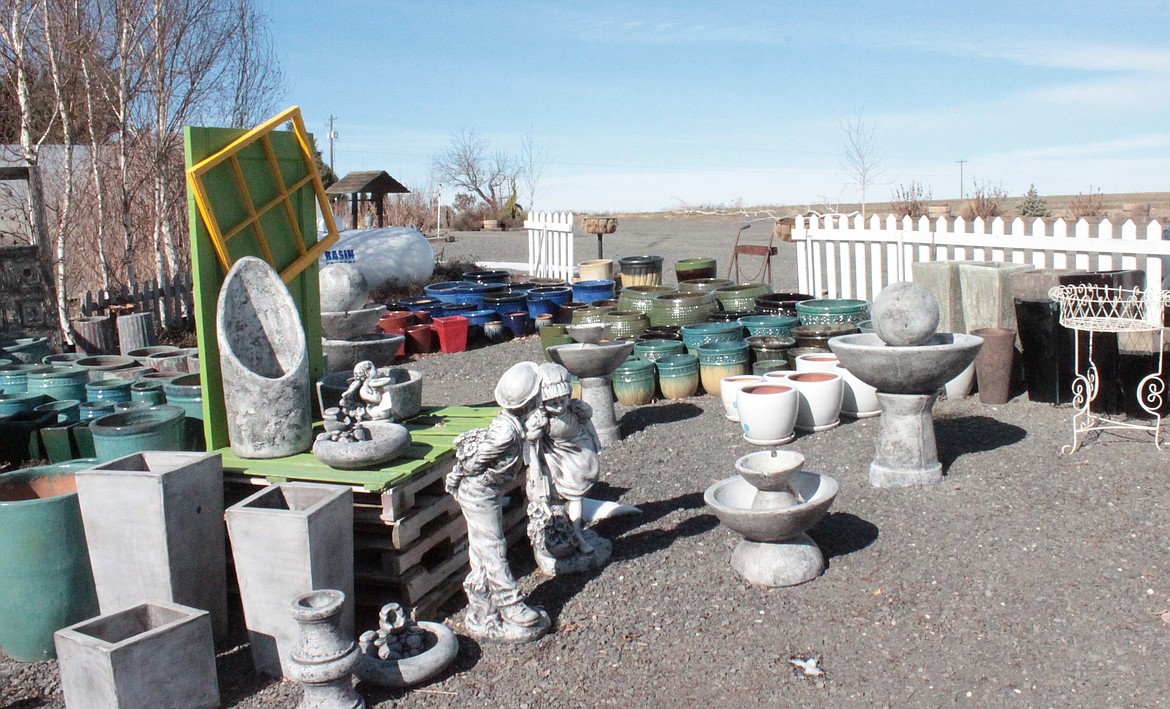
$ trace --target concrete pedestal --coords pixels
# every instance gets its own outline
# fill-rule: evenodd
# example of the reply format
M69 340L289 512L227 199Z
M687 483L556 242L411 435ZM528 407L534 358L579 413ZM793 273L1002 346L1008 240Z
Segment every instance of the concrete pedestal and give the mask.
M614 400L611 376L602 377L585 377L580 379L581 387L581 400L590 405L593 411L592 421L600 442L603 446L622 440L614 410Z
M877 396L881 406L880 433L869 475L871 486L888 487L936 483L942 479L942 466L938 459L932 411L937 395L893 394L878 392Z
M227 620L222 461L219 454L184 452L143 452L119 458L76 474L77 489L101 612L109 614L149 602L173 602L208 611L216 638L227 637Z
M59 661L62 689L68 709L197 709L219 707L219 696L210 617L206 611L168 603L146 603L111 614L99 616L57 631L54 638Z
M733 552L731 563L733 569L751 583L771 587L794 586L817 578L825 569L824 557L819 548L808 535L803 533L794 539L779 543L766 543L741 540Z
M349 637L353 637L353 519L352 492L348 487L306 483L286 483L268 487L227 509L226 516L237 577L256 670L278 678L289 671L291 654L297 644L298 628L288 608L295 598L317 589L337 589L345 594L346 600L342 608L340 628Z

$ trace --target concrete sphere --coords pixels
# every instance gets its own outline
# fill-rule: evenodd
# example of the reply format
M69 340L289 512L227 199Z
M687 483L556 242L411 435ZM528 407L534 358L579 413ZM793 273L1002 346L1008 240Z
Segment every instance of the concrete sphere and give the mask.
M911 346L924 344L933 336L938 326L940 315L938 303L932 293L924 287L910 282L900 282L889 285L881 291L873 303L871 314L874 331L885 343L895 346Z
M321 312L345 312L362 308L368 297L369 285L362 273L357 267L351 264L338 263L325 266L319 270L319 280Z

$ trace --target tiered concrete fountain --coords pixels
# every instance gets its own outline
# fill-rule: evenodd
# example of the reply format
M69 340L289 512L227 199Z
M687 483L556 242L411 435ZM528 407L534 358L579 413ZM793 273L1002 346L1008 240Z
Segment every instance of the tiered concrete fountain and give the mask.
M617 441L621 438L614 411L614 399L611 380L612 372L633 352L634 342L630 340L602 341L608 328L605 324L568 325L567 333L576 341L572 344L556 345L548 348L548 353L552 360L580 379L582 400L593 408L592 422L603 446Z
M901 282L890 285L878 295L871 310L875 332L834 337L828 344L846 368L862 381L876 388L881 411L880 434L870 472L870 482L875 487L898 486L935 483L942 479L942 466L938 459L932 412L940 388L973 362L982 344L979 336L955 333L935 333L940 318L938 302L927 289L913 283Z
M384 305L375 304L367 305L369 288L365 279L357 268L349 264L331 264L321 269L319 275L321 302L322 346L326 359L328 372L351 372L360 361L372 361L378 368L393 364L397 351L406 338L401 335L385 335L379 332L377 325L380 317L386 310Z

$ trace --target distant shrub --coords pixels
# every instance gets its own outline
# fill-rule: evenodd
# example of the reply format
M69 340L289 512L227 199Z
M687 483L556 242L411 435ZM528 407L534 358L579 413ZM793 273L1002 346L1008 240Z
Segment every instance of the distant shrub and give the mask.
M1034 184L1031 184L1018 207L1019 216L1024 217L1038 218L1051 216L1051 211L1046 200L1038 194Z
M987 220L1003 215L1003 203L1007 196L1006 191L1000 187L992 186L988 183L973 180L974 185L973 198L964 206L963 217L971 219L978 217Z
M1105 212L1101 190L1099 188L1094 192L1091 186L1088 194L1080 193L1070 201L1065 211L1065 216L1070 219L1076 220L1081 218L1102 216Z
M909 186L900 185L892 194L891 207L895 215L900 219L908 216L915 220L927 214L927 202L932 198L929 191L924 191L922 184L916 181L912 181Z

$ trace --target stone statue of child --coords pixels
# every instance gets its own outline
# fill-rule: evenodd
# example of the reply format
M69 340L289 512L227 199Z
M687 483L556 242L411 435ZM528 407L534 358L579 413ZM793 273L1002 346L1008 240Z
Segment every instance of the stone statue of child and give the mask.
M339 407L355 422L366 420L387 420L391 418L392 405L390 387L392 381L389 377L377 377L377 369L371 361L363 361L354 366L354 375L350 380L349 386L340 398Z
M532 457L531 448L544 434L548 422L540 405L541 370L534 362L520 362L509 369L497 383L494 397L503 410L489 426L462 434L455 439L456 463L446 479L446 489L460 504L468 529L470 571L463 584L468 601L465 623L468 633L475 639L515 643L531 641L543 635L552 623L547 614L527 605L507 562L507 544L503 527L502 502L503 493Z

